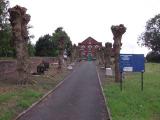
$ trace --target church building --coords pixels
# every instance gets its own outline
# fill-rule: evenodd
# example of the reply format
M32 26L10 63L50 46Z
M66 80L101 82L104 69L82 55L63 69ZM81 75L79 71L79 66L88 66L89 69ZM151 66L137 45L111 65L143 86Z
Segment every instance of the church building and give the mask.
M95 59L96 57L96 50L102 47L102 42L98 42L94 39L92 37L88 37L88 38L83 41L84 42L78 43L79 52L79 56L84 59Z

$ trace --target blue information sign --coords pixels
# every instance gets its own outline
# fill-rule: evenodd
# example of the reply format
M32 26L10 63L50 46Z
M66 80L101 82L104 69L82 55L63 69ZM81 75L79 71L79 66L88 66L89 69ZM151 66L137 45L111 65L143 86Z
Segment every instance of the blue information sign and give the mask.
M140 72L144 72L145 71L145 67L144 62L145 64L144 54L120 54L120 68L121 72L125 71Z

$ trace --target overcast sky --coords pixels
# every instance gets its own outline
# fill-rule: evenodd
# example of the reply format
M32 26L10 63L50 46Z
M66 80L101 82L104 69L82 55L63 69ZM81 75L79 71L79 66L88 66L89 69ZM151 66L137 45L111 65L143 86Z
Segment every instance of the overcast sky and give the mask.
M63 27L70 37L73 43L77 43L81 42L90 36L98 41L103 43L107 42L113 42L113 36L110 29L111 26L114 25L124 24L127 28L126 32L122 38L122 44L123 42L121 53L141 53L146 54L148 51L148 49L139 47L137 44L137 39L140 34L145 30L146 21L153 17L160 12L160 0L10 0L10 6L12 7L17 4L27 8L28 9L27 13L31 15L31 19L30 24L34 27L29 31L36 37L32 41L34 44L38 39L39 37L49 33L52 34L57 27Z

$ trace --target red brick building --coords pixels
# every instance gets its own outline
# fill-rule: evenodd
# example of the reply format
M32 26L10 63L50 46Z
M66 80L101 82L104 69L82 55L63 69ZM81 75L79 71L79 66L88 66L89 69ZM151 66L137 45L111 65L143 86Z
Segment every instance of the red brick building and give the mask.
M83 58L88 58L86 59L91 58L96 58L96 49L100 49L98 48L102 47L102 42L98 42L94 39L92 37L88 37L88 38L83 41L84 42L78 43L79 53L80 57Z

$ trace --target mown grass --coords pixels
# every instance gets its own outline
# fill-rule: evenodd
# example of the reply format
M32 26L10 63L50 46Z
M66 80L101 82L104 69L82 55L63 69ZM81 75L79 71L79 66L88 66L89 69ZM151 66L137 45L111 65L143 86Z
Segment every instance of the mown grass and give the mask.
M15 94L11 92L12 93L1 94L0 97L0 104L7 101L12 98Z
M27 86L29 87L22 87L18 88L13 91L7 92L3 94L0 95L0 120L10 120L20 112L32 105L33 103L41 97L42 97L43 93L37 90L37 91L30 86L31 87Z
M35 102L41 98L44 94L55 87L59 82L65 78L65 76L70 72L65 70L60 73L52 77L47 74L46 75L38 76L33 77L32 79L36 81L36 84L32 85L28 85L22 86L18 85L6 84L0 83L0 116L0 120L11 120L16 117L19 113L26 109L30 106ZM3 91L1 91L2 88Z
M104 86L104 92L106 96L111 113L111 115L113 118L113 120L160 120L160 64L152 63L148 63L144 66L146 66L146 70L144 74L144 91L141 91L141 80L140 82L141 74L139 73L131 73L127 74L123 84L123 89L121 92L119 85L119 84L112 82L107 82Z
M0 120L10 120L14 114L12 111L4 111L4 114L1 115Z
M13 60L15 58L11 57L0 57L0 60Z
M31 104L32 106L33 101L34 102L42 96L42 93L32 90L28 89L24 90L22 90L24 91L18 94L20 95L17 95L21 98L17 101L16 106L17 106L23 109L25 109L29 107Z

